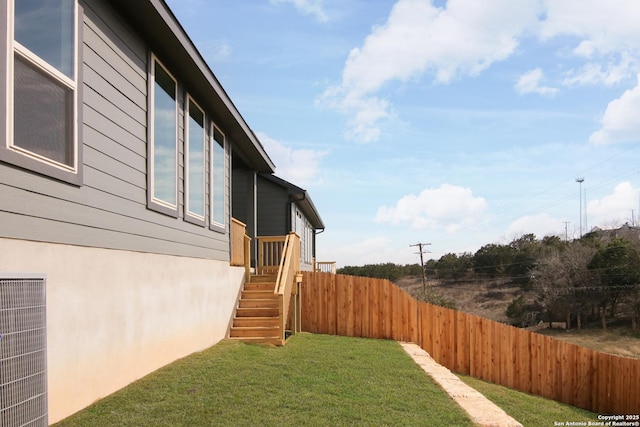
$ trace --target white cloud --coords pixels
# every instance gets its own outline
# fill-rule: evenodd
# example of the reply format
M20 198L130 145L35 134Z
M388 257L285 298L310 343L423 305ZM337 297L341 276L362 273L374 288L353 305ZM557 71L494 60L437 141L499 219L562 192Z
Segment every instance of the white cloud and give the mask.
M543 72L540 68L536 68L527 72L521 76L515 86L516 91L521 95L534 93L551 96L555 95L559 89L546 86L540 84L544 78Z
M256 133L258 138L264 146L266 150L276 166L275 174L280 177L298 186L304 186L313 183L317 183L320 164L323 158L329 151L325 151L306 149L293 149L274 139L263 133Z
M580 41L573 50L575 54L588 58L601 54L623 51L636 51L640 49L640 28L637 24L640 14L640 3L636 1L622 0L545 0L546 18L541 22L540 33L544 40L563 35L576 37Z
M572 51L575 56L588 60L587 64L578 69L569 71L564 83L569 85L602 84L611 85L632 77L639 71L637 58L640 51L640 27L636 24L640 18L640 3L636 1L620 0L545 0L546 17L540 26L540 36L545 39L561 36L573 36L577 41Z
M620 83L632 77L634 73L638 68L635 59L629 55L623 54L620 59L612 60L606 60L599 62L590 62L578 69L568 71L562 83L567 86L578 86L602 84L609 86Z
M528 36L538 36L544 41L559 37L569 42L573 59L567 62L562 83L567 86L602 84L609 86L627 81L640 71L640 2L625 0L523 0L516 2L505 0L449 0L441 7L434 5L434 0L397 0L385 24L373 28L360 46L351 50L344 65L341 82L327 89L318 99L319 103L349 116L347 137L363 142L376 141L381 134L381 123L393 116L391 102L378 93L390 82L404 82L430 75L435 83L444 84L461 77L478 75L495 63L509 58L516 52L522 39ZM535 69L522 76L515 89L520 93L535 93L552 96L558 91L555 87L541 84L544 77L541 70ZM566 57L566 52L561 50L558 57Z
M328 22L329 18L323 7L323 0L271 0L271 3L276 5L284 3L287 3L292 5L299 11L303 14L313 16L317 21L322 22Z
M598 144L602 144L628 141L640 139L640 75L638 75L638 83L635 88L625 91L621 97L609 103L601 120L601 129L593 133L590 137L590 142Z
M378 209L375 221L379 223L388 223L394 225L408 225L414 229L443 229L450 233L455 232L478 223L478 218L487 209L487 203L483 197L474 197L470 189L443 183L441 187L433 189L425 189L418 196L411 194L402 197L393 207L383 206Z
M588 202L587 207L588 223L592 226L607 226L613 223L622 223L627 221L631 216L631 211L637 209L638 197L638 189L634 189L630 182L622 182L615 187L612 194L607 195L600 199Z
M506 232L507 236L517 236L530 233L535 234L537 238L542 238L548 235L564 235L564 225L562 220L552 217L545 213L541 214L521 217L509 225Z
M361 47L352 49L344 65L341 85L328 88L320 98L320 102L354 117L349 123L352 129L348 134L364 143L376 140L380 133L378 122L391 116L389 102L373 95L387 83L393 81L406 81L431 72L436 83L447 83L458 77L466 75L474 76L486 69L493 63L508 58L515 50L520 36L535 24L539 9L538 0L528 0L516 2L508 0L487 0L480 2L473 0L449 0L444 8L434 6L430 0L399 0L394 6L386 23L374 28ZM362 106L369 107L374 104L377 115L358 115Z

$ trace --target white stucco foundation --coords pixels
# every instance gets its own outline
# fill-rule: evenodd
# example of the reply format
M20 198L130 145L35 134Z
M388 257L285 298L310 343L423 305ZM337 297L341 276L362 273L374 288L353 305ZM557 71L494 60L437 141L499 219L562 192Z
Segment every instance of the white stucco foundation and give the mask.
M228 262L123 251L24 241L0 238L0 272L45 273L47 278L47 343L49 423L56 422L172 361L213 345L225 337L243 280L244 268L230 267Z

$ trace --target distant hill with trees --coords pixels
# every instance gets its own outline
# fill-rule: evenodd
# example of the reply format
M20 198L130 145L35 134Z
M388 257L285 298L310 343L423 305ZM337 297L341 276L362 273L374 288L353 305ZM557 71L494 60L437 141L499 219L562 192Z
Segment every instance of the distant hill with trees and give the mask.
M579 239L565 241L555 235L537 239L534 234L525 234L506 244L487 243L474 253L448 253L436 260L429 260L424 267L430 285L427 294L416 294L420 299L455 308L455 299L445 297L439 290L454 289L459 286L462 291L472 292L476 289L485 289L484 298L503 298L499 292L485 292L492 286L516 287L505 313L513 324L521 326L541 321L551 322L564 321L568 326L580 328L587 323L597 322L604 329L610 321L622 319L631 322L632 329L637 329L640 316L640 228L626 225L614 230L595 230ZM349 266L338 269L339 274L384 278L399 283L409 277L422 277L420 264L397 265L392 263Z

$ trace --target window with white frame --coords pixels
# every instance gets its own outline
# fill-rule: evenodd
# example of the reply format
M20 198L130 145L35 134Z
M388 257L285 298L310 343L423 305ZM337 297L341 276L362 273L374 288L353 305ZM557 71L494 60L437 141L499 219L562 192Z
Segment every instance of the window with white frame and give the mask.
M211 154L211 225L220 228L225 228L225 157L225 138L223 133L214 125L212 127Z
M151 64L149 91L150 106L149 111L149 150L148 154L149 168L149 206L154 209L177 217L178 201L178 189L177 185L178 175L178 87L176 79L164 68L157 58L152 57Z
M190 220L196 219L200 223L204 224L205 218L205 144L204 113L190 96L188 96L185 132L186 149L185 174L185 206L186 218Z
M77 24L78 8L76 0L59 0L37 1L10 0L6 3L8 19L6 77L7 103L6 142L0 153L1 157L5 160L33 170L79 184L79 163L77 95L78 80L77 65Z
M295 232L299 235L301 239L300 254L302 263L311 264L313 260L313 235L314 231L308 219L303 215L301 211L295 208L296 217L295 228Z

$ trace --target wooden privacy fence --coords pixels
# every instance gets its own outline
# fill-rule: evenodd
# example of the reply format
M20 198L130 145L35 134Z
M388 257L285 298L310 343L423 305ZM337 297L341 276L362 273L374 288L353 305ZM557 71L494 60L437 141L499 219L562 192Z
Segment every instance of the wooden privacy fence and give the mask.
M638 414L640 410L640 360L616 356L595 351L480 317L418 301L387 280L312 272L305 272L302 284L302 331L316 333L407 341L417 343L439 363L453 371L489 381L515 389L545 397L602 414Z

